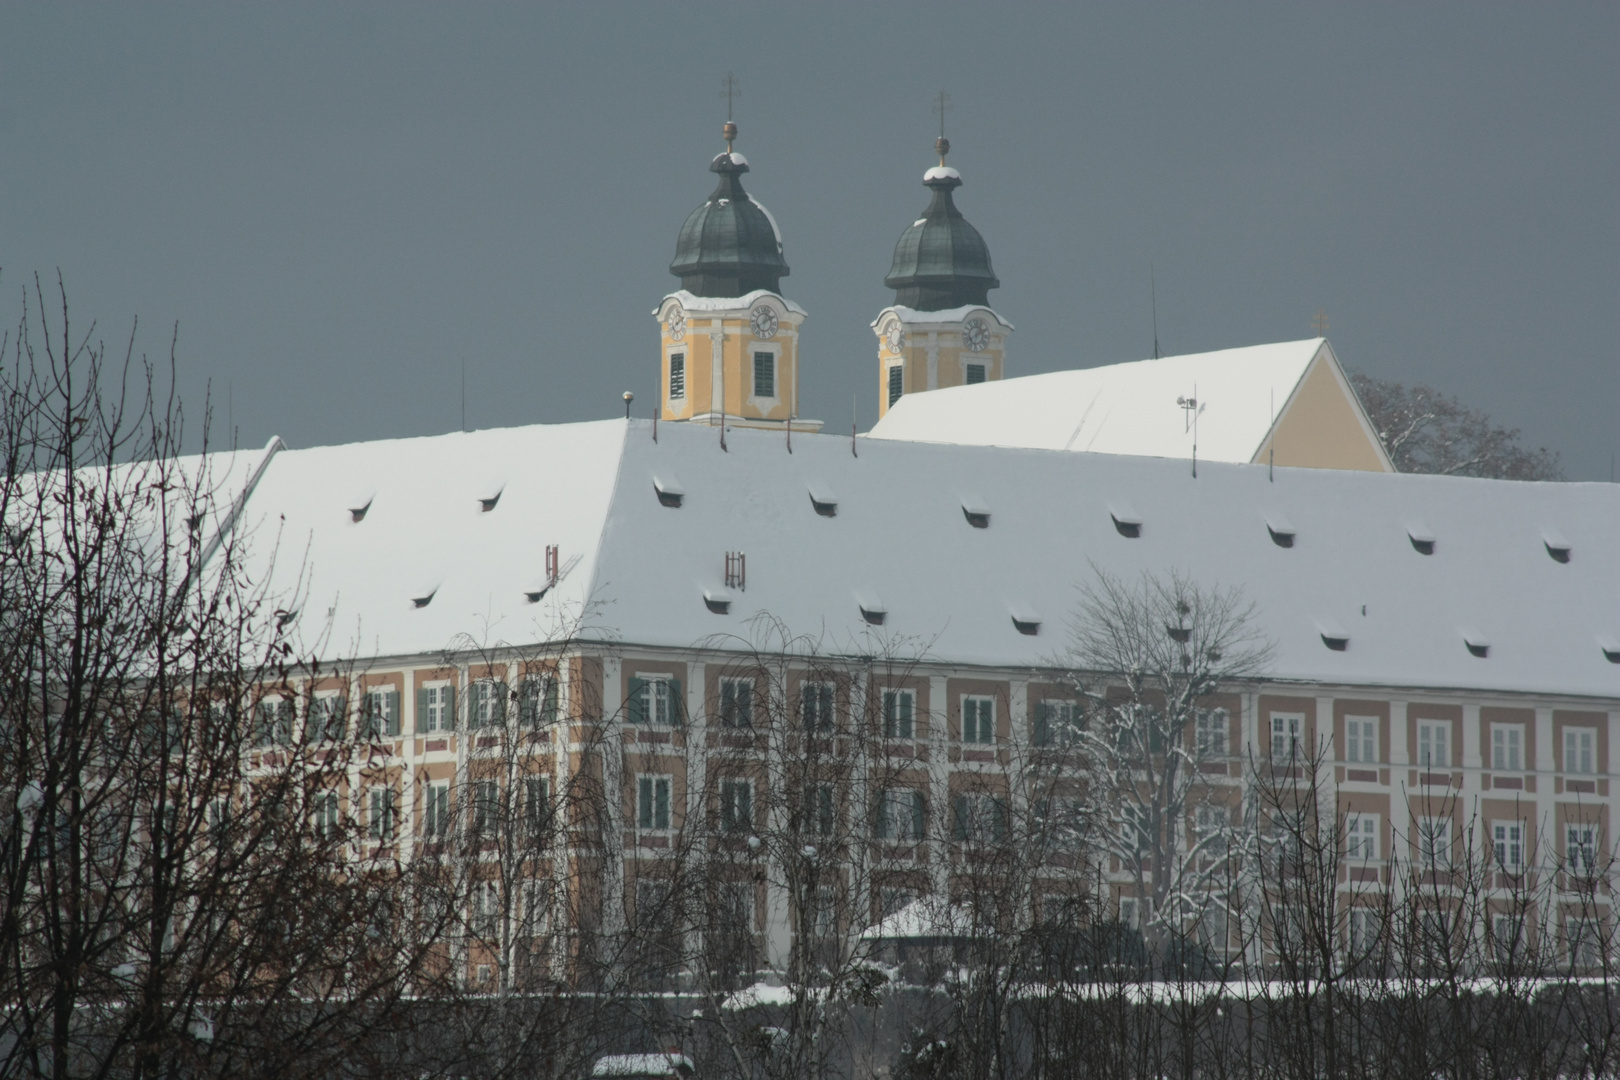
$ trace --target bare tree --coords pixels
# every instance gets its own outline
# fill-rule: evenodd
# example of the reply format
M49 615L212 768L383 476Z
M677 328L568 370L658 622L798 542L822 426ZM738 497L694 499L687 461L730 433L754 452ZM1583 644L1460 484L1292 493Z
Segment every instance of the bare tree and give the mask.
M1520 444L1520 430L1497 426L1487 415L1425 385L1407 385L1357 372L1350 374L1351 383L1398 471L1521 480L1563 480L1558 453L1544 447L1531 449Z

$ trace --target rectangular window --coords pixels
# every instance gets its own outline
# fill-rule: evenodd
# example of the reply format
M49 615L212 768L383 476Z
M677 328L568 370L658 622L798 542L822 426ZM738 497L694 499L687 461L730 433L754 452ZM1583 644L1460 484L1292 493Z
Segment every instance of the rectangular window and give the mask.
M556 723L559 707L559 690L556 678L550 674L526 676L523 681L520 699L520 722L529 727L541 727Z
M722 726L730 728L751 728L753 713L753 681L748 679L721 679L721 701L720 718Z
M729 882L720 884L718 891L719 905L724 917L724 925L735 932L752 933L756 930L756 888L751 882Z
M340 825L339 808L340 804L338 791L328 790L315 793L313 801L313 823L315 834L322 838L331 838L337 836ZM229 804L226 800L220 800L210 805L210 821L211 831L221 833L229 818L224 816L216 817L213 812L217 807L222 813L228 812Z
M882 695L884 737L894 739L910 739L914 737L914 714L915 696L913 691L900 689L885 689Z
M525 829L532 839L542 839L549 830L551 819L550 778L542 776L531 776L524 779L524 799L523 808Z
M1224 757L1228 752L1229 712L1225 709L1218 708L1211 710L1200 710L1197 716L1197 748L1200 755L1206 757Z
M1491 728L1492 748L1492 768L1496 770L1509 771L1523 771L1523 725L1493 724Z
M1346 718L1346 761L1353 763L1374 763L1378 761L1377 738L1378 719L1374 717L1359 717L1351 716Z
M832 732L835 728L834 700L834 685L830 683L807 683L801 685L800 705L801 723L806 731L815 732Z
M443 839L449 834L451 809L450 798L450 785L447 781L426 784L423 789L424 798L423 829L423 836L430 839Z
M1427 769L1443 769L1450 767L1449 738L1452 724L1448 721L1418 721L1418 766Z
M669 399L683 399L685 395L685 384L686 378L684 353L672 353L669 359Z
M368 802L368 835L371 840L381 843L387 843L393 840L395 828L396 802L396 793L392 787L384 786L370 788Z
M489 835L496 831L500 822L501 812L500 790L498 782L492 779L473 781L472 786L473 804L472 808L473 826L475 833L481 836Z
M1566 830L1566 865L1569 872L1579 876L1592 876L1596 871L1597 850L1595 825L1567 825Z
M1355 907L1349 911L1349 947L1352 956L1356 958L1364 957L1375 950L1378 946L1382 930L1382 921L1381 914L1377 908Z
M1497 960L1502 963L1509 963L1524 953L1524 923L1521 917L1514 914L1500 913L1492 916L1492 943Z
M472 685L472 707L469 713L469 727L473 729L504 724L506 718L507 686L503 681L490 678L476 680Z
M903 394L903 365L897 364L888 369L888 404L891 408Z
M1066 745L1072 732L1078 728L1079 708L1077 701L1048 700L1037 703L1031 741L1037 746Z
M491 881L476 883L472 886L470 921L474 934L487 939L494 936L498 920L500 895L498 883ZM487 972L481 972L482 979L488 979Z
M366 694L366 708L363 725L365 737L372 740L400 735L400 722L399 691L389 687L369 689Z
M1565 773L1588 774L1594 773L1594 728L1564 728L1564 758L1563 769Z
M418 691L417 718L418 731L427 733L453 730L454 724L453 700L454 696L454 684L447 682L425 686Z
M643 775L637 778L637 823L639 828L645 830L665 830L671 828L671 790L672 778L668 776Z
M1589 969L1597 967L1601 959L1601 942L1599 925L1592 918L1572 916L1566 919L1565 926L1566 938L1571 962L1576 968Z
M878 838L906 842L923 840L926 823L924 793L918 789L888 789L880 796L874 830Z
M1492 825L1492 837L1495 860L1502 870L1512 873L1516 873L1522 870L1524 863L1524 825L1519 822L1499 822Z
M965 385L972 385L985 382L985 365L980 363L967 363L965 373Z
M629 719L631 723L673 726L678 718L680 682L664 674L639 674L629 680L629 694L628 707Z
M312 702L308 721L307 736L310 741L337 741L343 739L346 733L345 712L345 700L340 691L317 692Z
M1274 763L1286 763L1298 762L1302 754L1302 740L1304 717L1299 714L1275 714L1271 714L1271 756Z
M530 878L523 881L521 889L522 913L522 928L526 936L540 936L548 932L550 924L550 913L551 883L547 880Z
M1007 827L1007 804L1005 799L987 794L964 794L956 796L953 802L953 837L959 841L974 840L1000 840L1005 836Z
M989 744L994 742L994 699L990 697L965 696L962 701L962 742L970 744Z
M1122 897L1120 901L1119 914L1119 921L1128 928L1138 931L1142 930L1145 919L1150 919L1151 905L1151 900L1146 898L1130 897Z
M753 396L757 398L776 398L776 359L774 353L761 351L753 354L754 391Z
M720 827L723 832L739 832L750 831L752 827L752 784L749 780L729 779L721 781Z
M808 793L805 809L804 831L812 835L823 838L832 837L836 824L836 797L835 788L830 784L819 784L811 787Z
M1417 834L1418 856L1423 865L1430 868L1444 868L1450 865L1450 848L1452 836L1452 823L1449 817L1423 817L1418 820Z
M1346 821L1346 832L1347 840L1346 851L1347 857L1353 860L1373 860L1378 858L1378 839L1379 815L1360 813L1348 815Z
M260 701L256 708L255 744L261 746L286 745L292 742L293 710L291 700L272 698Z

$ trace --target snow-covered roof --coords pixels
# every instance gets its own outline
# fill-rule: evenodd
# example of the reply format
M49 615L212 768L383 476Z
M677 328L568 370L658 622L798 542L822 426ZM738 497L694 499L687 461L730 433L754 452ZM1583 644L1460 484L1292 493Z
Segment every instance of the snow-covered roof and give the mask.
M683 1054L673 1053L654 1053L650 1054L627 1054L607 1055L596 1060L591 1073L592 1077L639 1078L644 1077L673 1077L693 1074L694 1066L690 1058Z
M961 174L955 168L947 166L935 166L925 170L924 181L939 179L950 179L961 180Z
M1316 357L1332 360L1331 348L1321 338L1041 374L906 395L896 402L870 432L875 438L1190 458L1194 436L1191 416L1177 399L1197 399L1197 457L1202 461L1251 462Z
M1013 325L987 305L974 304L939 310L921 310L902 305L893 305L883 310L870 325L875 329L891 312L905 324L953 323L962 321L974 312L982 312L994 317L1006 330L1014 330Z
M919 940L965 938L974 935L974 912L969 905L961 903L947 905L935 898L925 896L909 903L884 918L877 924L866 929L860 936L868 940Z
M299 631L312 642L330 613L329 655L431 655L451 646L537 643L583 613L586 637L686 649L723 634L746 634L748 617L763 611L841 654L923 649L923 660L1024 670L1046 666L1062 651L1076 586L1099 570L1127 576L1176 568L1205 583L1243 586L1277 648L1271 677L1310 683L1541 693L1620 699L1620 666L1602 648L1620 638L1620 487L1604 484L1548 484L1201 462L1195 479L1183 460L863 439L800 433L789 452L780 433L732 429L724 451L713 428L667 423L616 420L288 450L274 456L243 515L257 556L279 550L275 588L299 591ZM728 614L716 614L703 597L723 588L726 552L748 553L746 590L732 589ZM531 603L548 544L558 544L565 573L558 586ZM882 597L884 624L874 627L860 612L870 597ZM1292 547L1281 547L1270 534L1280 520L1295 531ZM1325 645L1323 626L1344 633L1343 650ZM1553 557L1547 536L1568 545L1567 562ZM1469 634L1489 641L1484 658L1468 649ZM1413 529L1433 538L1432 555L1420 552ZM486 513L480 500L499 484L499 501ZM678 487L680 499L659 498L659 485ZM988 514L987 528L968 522L969 511ZM812 503L836 496L833 517ZM1120 514L1141 523L1135 531L1115 525Z
M748 309L763 297L768 297L782 304L789 310L800 315L807 315L803 307L777 293L764 289L754 290L740 297L712 297L698 296L682 288L666 295L652 313L656 316L671 299L677 301L684 310L698 312L716 311L729 312Z

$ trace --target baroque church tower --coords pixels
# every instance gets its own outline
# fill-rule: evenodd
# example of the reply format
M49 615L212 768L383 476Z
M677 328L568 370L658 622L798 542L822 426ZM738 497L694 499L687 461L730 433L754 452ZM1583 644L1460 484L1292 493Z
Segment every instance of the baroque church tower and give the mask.
M923 182L933 193L929 205L899 239L885 285L896 290L895 304L883 310L871 325L879 341L879 418L904 394L1003 379L1007 344L1013 327L988 305L988 291L999 286L984 239L954 205L953 191L963 185L959 171L944 164L950 143L942 136L935 142L940 164L925 171Z
M798 341L806 310L781 295L780 280L790 272L784 259L780 232L768 210L744 190L740 177L751 170L745 157L732 149L738 129L730 120L722 128L727 148L713 159L709 168L720 180L708 199L690 214L680 230L670 272L681 280L681 288L666 296L654 313L661 325L661 416L664 420L751 427L820 430L821 421L798 419Z

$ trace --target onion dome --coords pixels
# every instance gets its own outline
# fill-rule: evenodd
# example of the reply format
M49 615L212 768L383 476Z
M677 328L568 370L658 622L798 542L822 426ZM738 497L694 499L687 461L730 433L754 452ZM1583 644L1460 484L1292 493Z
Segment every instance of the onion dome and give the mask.
M728 149L714 158L709 170L719 175L719 183L707 200L689 215L680 231L670 272L681 279L682 288L696 295L710 297L741 297L759 288L780 293L780 279L790 273L783 257L780 234L770 213L744 190L739 177L750 169L744 155L731 151L729 143L735 136L735 125L726 125Z
M923 182L934 194L923 214L900 236L885 285L896 290L895 304L925 311L943 310L969 305L988 305L988 291L1000 284L993 271L987 246L979 232L967 222L954 203L952 192L963 184L958 171L943 164L949 144L942 138L937 142L941 164L926 171Z

